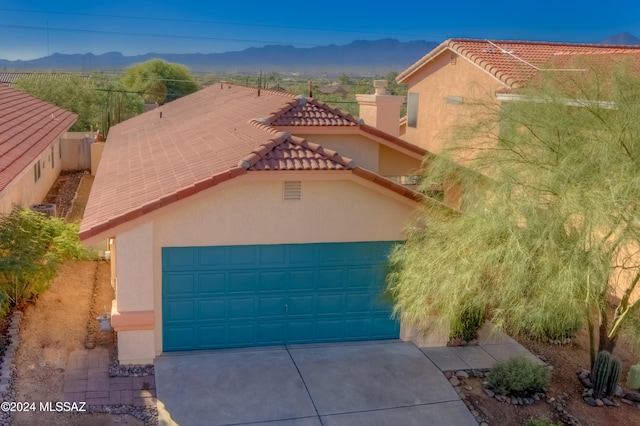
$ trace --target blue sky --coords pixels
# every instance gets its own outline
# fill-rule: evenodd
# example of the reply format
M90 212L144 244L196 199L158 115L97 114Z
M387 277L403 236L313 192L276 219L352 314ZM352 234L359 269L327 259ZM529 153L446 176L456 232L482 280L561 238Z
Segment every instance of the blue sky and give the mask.
M115 0L102 2L57 0L0 0L0 58L28 60L56 53L101 53L119 51L126 55L149 53L211 53L238 50L270 44L288 44L303 47L331 44L344 44L360 39L396 38L402 41L423 40L440 42L451 37L466 37L483 39L594 42L621 32L628 32L640 38L640 2L631 0L617 1L587 0L576 2L539 0L535 2L501 1L408 1L396 3L391 1L363 1L315 2L282 0L278 2L243 0L201 1L185 0L127 1Z

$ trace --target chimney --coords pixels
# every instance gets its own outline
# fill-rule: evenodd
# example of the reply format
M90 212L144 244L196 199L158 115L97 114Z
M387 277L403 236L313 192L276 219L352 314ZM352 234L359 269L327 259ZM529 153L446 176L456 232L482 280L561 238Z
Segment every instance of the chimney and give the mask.
M405 100L404 96L386 95L386 89L388 82L385 80L374 80L373 83L375 90L375 94L360 94L356 95L356 99L359 104L359 116L364 120L365 124L375 127L393 136L399 136L399 131L400 109Z

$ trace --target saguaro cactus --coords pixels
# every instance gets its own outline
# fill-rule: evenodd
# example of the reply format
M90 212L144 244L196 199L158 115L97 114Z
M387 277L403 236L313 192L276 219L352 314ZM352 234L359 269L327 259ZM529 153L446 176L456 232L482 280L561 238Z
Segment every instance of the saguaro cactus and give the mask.
M599 397L604 395L609 375L609 367L611 360L611 354L607 351L600 351L597 356L591 372L591 379L593 386L593 391L594 397Z

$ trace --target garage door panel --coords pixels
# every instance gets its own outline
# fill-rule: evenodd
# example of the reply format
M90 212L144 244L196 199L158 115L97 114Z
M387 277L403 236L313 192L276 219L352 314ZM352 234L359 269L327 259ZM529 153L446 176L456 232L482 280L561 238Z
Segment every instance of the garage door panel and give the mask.
M198 320L218 320L223 321L227 317L225 307L226 304L224 299L215 299L213 300L202 300L198 301Z
M258 246L228 246L228 265L233 267L244 266L255 267L256 264L258 264Z
M230 272L228 276L229 280L229 293L254 292L258 290L258 272Z
M238 298L228 299L228 319L251 319L255 317L256 311L256 302L255 297L249 297L245 298Z
M341 268L342 269L324 269L324 268L318 271L318 284L317 288L319 292L325 289L334 290L343 288L345 283L345 270Z
M319 294L316 296L317 302L317 313L320 315L325 315L329 314L334 315L340 315L343 313L344 301L344 296L341 294Z
M177 301L166 303L163 310L164 310L163 314L169 322L182 321L192 321L196 320L194 305L195 305L195 301L191 300L186 300L182 301Z
M197 255L199 269L208 269L214 267L220 267L226 265L228 261L227 258L227 250L223 247L212 247L201 247L197 250L198 256Z
M315 297L312 295L302 295L298 296L289 296L287 300L287 308L286 313L288 317L301 316L313 316L316 310L315 307Z
M163 347L164 351L248 346L397 338L399 333L398 322L390 319L391 304L380 295L384 285L386 255L392 246L393 242L369 242L365 243L341 243L261 246L239 246L163 248Z
M226 338L229 343L229 346L254 346L256 338L255 337L255 324L245 324L241 323L239 324L229 324L227 327L227 334Z
M347 285L348 289L368 289L371 285L374 278L369 268L361 267L359 268L349 268L347 275Z
M286 291L287 285L287 271L268 271L266 272L260 272L258 277L259 281L259 291L263 292L267 292L272 291L282 292Z
M303 292L313 291L316 285L316 278L318 275L316 269L305 269L303 270L295 270L289 272L289 277L288 290L292 291L296 291Z
M372 338L377 339L387 338L387 336L399 333L399 323L395 320L390 320L387 315L386 317L379 317L373 319L373 323Z
M198 349L205 349L220 348L226 346L227 332L225 325L200 325L198 328L198 332L197 336L198 340Z
M166 345L168 345L176 350L188 350L197 347L196 342L196 326L187 327L173 326L166 329L163 337Z
M310 319L291 319L286 323L288 324L287 333L287 343L309 343L313 342L314 338L314 321Z
M198 276L198 293L200 296L215 295L220 295L226 293L226 278L225 274L221 273L200 273Z
M345 322L345 336L347 339L354 340L360 339L364 336L370 336L372 331L372 323L371 319L367 318L355 318L353 319L347 319Z
M371 311L372 303L371 301L372 297L369 293L363 293L359 294L346 294L346 314L366 314Z
M306 266L310 265L315 266L316 263L315 258L315 254L316 250L314 245L308 244L303 245L289 246L289 264L292 266L299 267Z
M282 344L282 342L286 340L286 325L284 321L277 322L269 322L259 323L257 326L258 333L257 340L258 345L273 345Z
M340 318L341 319L317 319L315 326L315 335L318 341L329 341L342 340L344 337L344 319Z
M195 265L195 257L196 248L192 247L175 247L168 250L163 248L162 254L163 270L168 271L193 270Z
M267 266L271 265L280 266L287 263L287 247L282 245L273 245L269 246L259 246L259 261L260 266Z
M259 319L264 319L268 318L279 317L284 318L287 301L286 297L282 296L275 296L271 297L260 297L258 302L259 308Z
M169 297L179 297L181 296L192 297L194 290L194 274L181 273L183 274L167 274L163 279L164 283L166 284L163 290Z

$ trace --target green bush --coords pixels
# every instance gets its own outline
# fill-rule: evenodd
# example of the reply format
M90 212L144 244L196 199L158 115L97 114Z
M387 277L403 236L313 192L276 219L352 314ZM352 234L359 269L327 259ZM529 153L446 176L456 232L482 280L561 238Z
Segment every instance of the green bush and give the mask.
M560 422L555 422L545 417L537 418L531 417L533 418L530 418L526 421L525 426L561 426L564 424Z
M78 225L67 223L58 218L49 218L42 214L27 209L15 208L10 214L0 217L0 301L3 305L16 306L35 298L46 290L50 281L56 276L58 267L65 259L87 259L87 252L83 247L78 237Z
M465 307L452 323L450 329L450 337L456 339L461 339L468 342L477 338L478 336L478 332L485 322L484 312L480 309L476 307Z
M551 374L545 365L540 365L527 358L520 356L497 362L487 376L488 384L489 388L501 395L528 396L540 391L550 382Z

